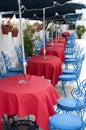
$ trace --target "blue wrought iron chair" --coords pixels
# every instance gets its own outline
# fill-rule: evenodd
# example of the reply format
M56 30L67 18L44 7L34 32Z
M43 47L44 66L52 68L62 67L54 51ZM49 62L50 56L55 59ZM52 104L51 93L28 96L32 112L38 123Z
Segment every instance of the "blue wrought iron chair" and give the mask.
M70 51L74 48L75 44L75 36L76 35L72 34L67 38L66 46L66 50L70 50Z
M76 113L81 115L81 110L83 112L86 108L86 79L84 79L77 88L74 88L71 92L71 96L73 97L68 97L62 98L58 100L57 111L70 112Z
M66 47L65 54L68 55L73 55L75 50L77 46L77 43L75 42L76 36L75 38L75 33L73 33L67 38Z
M66 58L64 62L66 70L67 68L68 70L68 65L75 65L78 61L80 57L81 56L84 49L85 48L81 48L79 49L78 49L74 56L75 57L67 58Z
M12 72L22 74L23 72L23 68L12 67L13 58L8 55L8 54L3 51L1 53L4 59L5 64L7 72Z
M2 55L0 55L0 78L4 78L10 76L18 75L18 73L9 72L5 72L5 66L4 59Z
M35 44L35 52L34 53L35 55L39 55L40 53L41 48L43 48L43 41L41 40L37 40Z
M55 114L56 115L51 116L49 123L49 125L51 130L58 130L56 129L61 130L85 130L86 126L86 116L85 116L86 110L86 79L84 80L80 83L80 87L79 85L78 88L73 89L72 92L72 98L65 98L59 99L57 107L58 107L58 109L62 110L60 111L58 110L59 113ZM74 113L69 113L71 112L76 112ZM85 117L85 118L84 120L84 115Z
M81 55L80 57L74 65L73 63L73 69L64 69L62 70L63 74L75 74L79 63L80 64L82 65L83 62L85 58L85 54Z
M58 114L58 113L52 116L51 117L49 121L50 130L85 130L86 126L85 121L83 121L83 118L81 116L72 114L70 113L64 113Z
M65 58L71 58L72 57L73 59L73 55L75 57L77 52L80 48L80 46L76 43L74 47L71 48L71 50L67 50L66 48L65 53Z
M15 50L18 58L18 60L22 65L23 61L23 56L21 43L19 46L15 46ZM30 56L26 57L25 56L25 61L28 62L28 61L30 57Z
M62 83L62 89L64 92L64 96L66 97L65 85L67 81L71 81L69 82L75 81L77 85L78 87L78 85L80 81L79 82L79 78L81 71L82 67L82 63L84 58L83 58L85 55L81 57L82 58L77 60L79 60L79 64L78 62L77 67L76 69L74 74L73 72L71 75L71 72L67 74L63 74L59 76L59 79Z
M75 44L75 41L74 41L70 39L70 40L66 42L66 50L71 50L69 51L73 50L71 49L74 48Z

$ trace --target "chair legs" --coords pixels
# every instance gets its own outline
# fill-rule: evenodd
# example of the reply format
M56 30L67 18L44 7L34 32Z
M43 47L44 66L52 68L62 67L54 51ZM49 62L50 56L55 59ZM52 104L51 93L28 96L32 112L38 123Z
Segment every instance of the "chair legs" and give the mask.
M64 96L66 97L67 96L65 88L65 85L67 81L61 81L62 83L62 91L64 91ZM75 87L78 87L79 83L78 84L78 80L76 80L76 84L77 86Z
M62 89L64 92L64 96L66 97L65 85L67 83L64 81L62 81Z

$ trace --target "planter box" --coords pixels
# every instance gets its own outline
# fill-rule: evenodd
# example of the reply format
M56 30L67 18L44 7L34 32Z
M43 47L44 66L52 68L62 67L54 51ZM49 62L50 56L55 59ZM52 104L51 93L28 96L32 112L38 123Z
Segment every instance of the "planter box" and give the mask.
M18 35L18 30L13 30L12 33L12 37L17 37Z
M8 26L6 25L2 25L2 34L8 34Z
M2 25L2 33L5 34L9 34L7 33L12 32L12 26L4 25Z
M8 32L12 32L12 26L8 26Z

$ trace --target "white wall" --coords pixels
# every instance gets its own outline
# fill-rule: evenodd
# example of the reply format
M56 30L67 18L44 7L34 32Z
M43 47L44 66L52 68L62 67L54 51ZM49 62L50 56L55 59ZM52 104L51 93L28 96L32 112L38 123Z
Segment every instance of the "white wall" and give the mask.
M68 30L69 26L70 25L65 24L61 24L63 25L60 25L60 27L62 30L62 32L64 32Z
M13 61L13 65L14 67L17 66L21 65L19 64L17 56L15 50L14 46L16 46L22 43L20 43L20 37L19 39L20 35L18 33L18 37L12 37L11 32L8 33L8 35L3 35L2 32L1 25L1 21L0 24L0 55L2 50L6 52L9 56L12 56L14 60Z

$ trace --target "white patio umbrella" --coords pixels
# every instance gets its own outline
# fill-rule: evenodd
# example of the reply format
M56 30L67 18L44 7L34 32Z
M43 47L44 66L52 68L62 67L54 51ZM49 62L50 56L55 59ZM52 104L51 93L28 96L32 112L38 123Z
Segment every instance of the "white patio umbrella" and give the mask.
M32 7L34 2L35 4L35 6L38 2L38 9L42 9L41 8L43 9L43 25L44 35L44 39L43 37L44 41L43 40L44 47L44 56L46 52L45 49L45 11L46 7L51 6L52 6L53 2L53 0L47 0L48 2L47 4L46 0L42 1L44 0L40 1L39 0L36 2L37 1L31 1L32 3ZM23 33L22 26L22 22L21 9L21 0L18 0L19 13L20 23L20 35L22 47L23 53L23 62L24 70L24 74L26 74L26 65L27 65L25 61L25 57L24 48ZM22 4L23 2L27 8L29 5L26 4L24 0L22 0ZM37 10L35 9L37 9L37 7L34 8L33 6L33 9L32 8L31 6L31 10ZM31 2L29 1L31 0L26 0L27 3ZM29 8L30 11L30 6ZM42 3L43 3L43 4L42 5ZM45 5L44 6L44 4L45 4ZM40 5L40 6L39 7L39 5Z
M22 22L21 9L21 2L22 1L18 0L19 12L19 17L20 21L19 19L20 23L20 38L22 46L23 56L23 64L24 70L24 74L26 74L26 68L27 62L26 64L25 58L24 45L23 35Z

